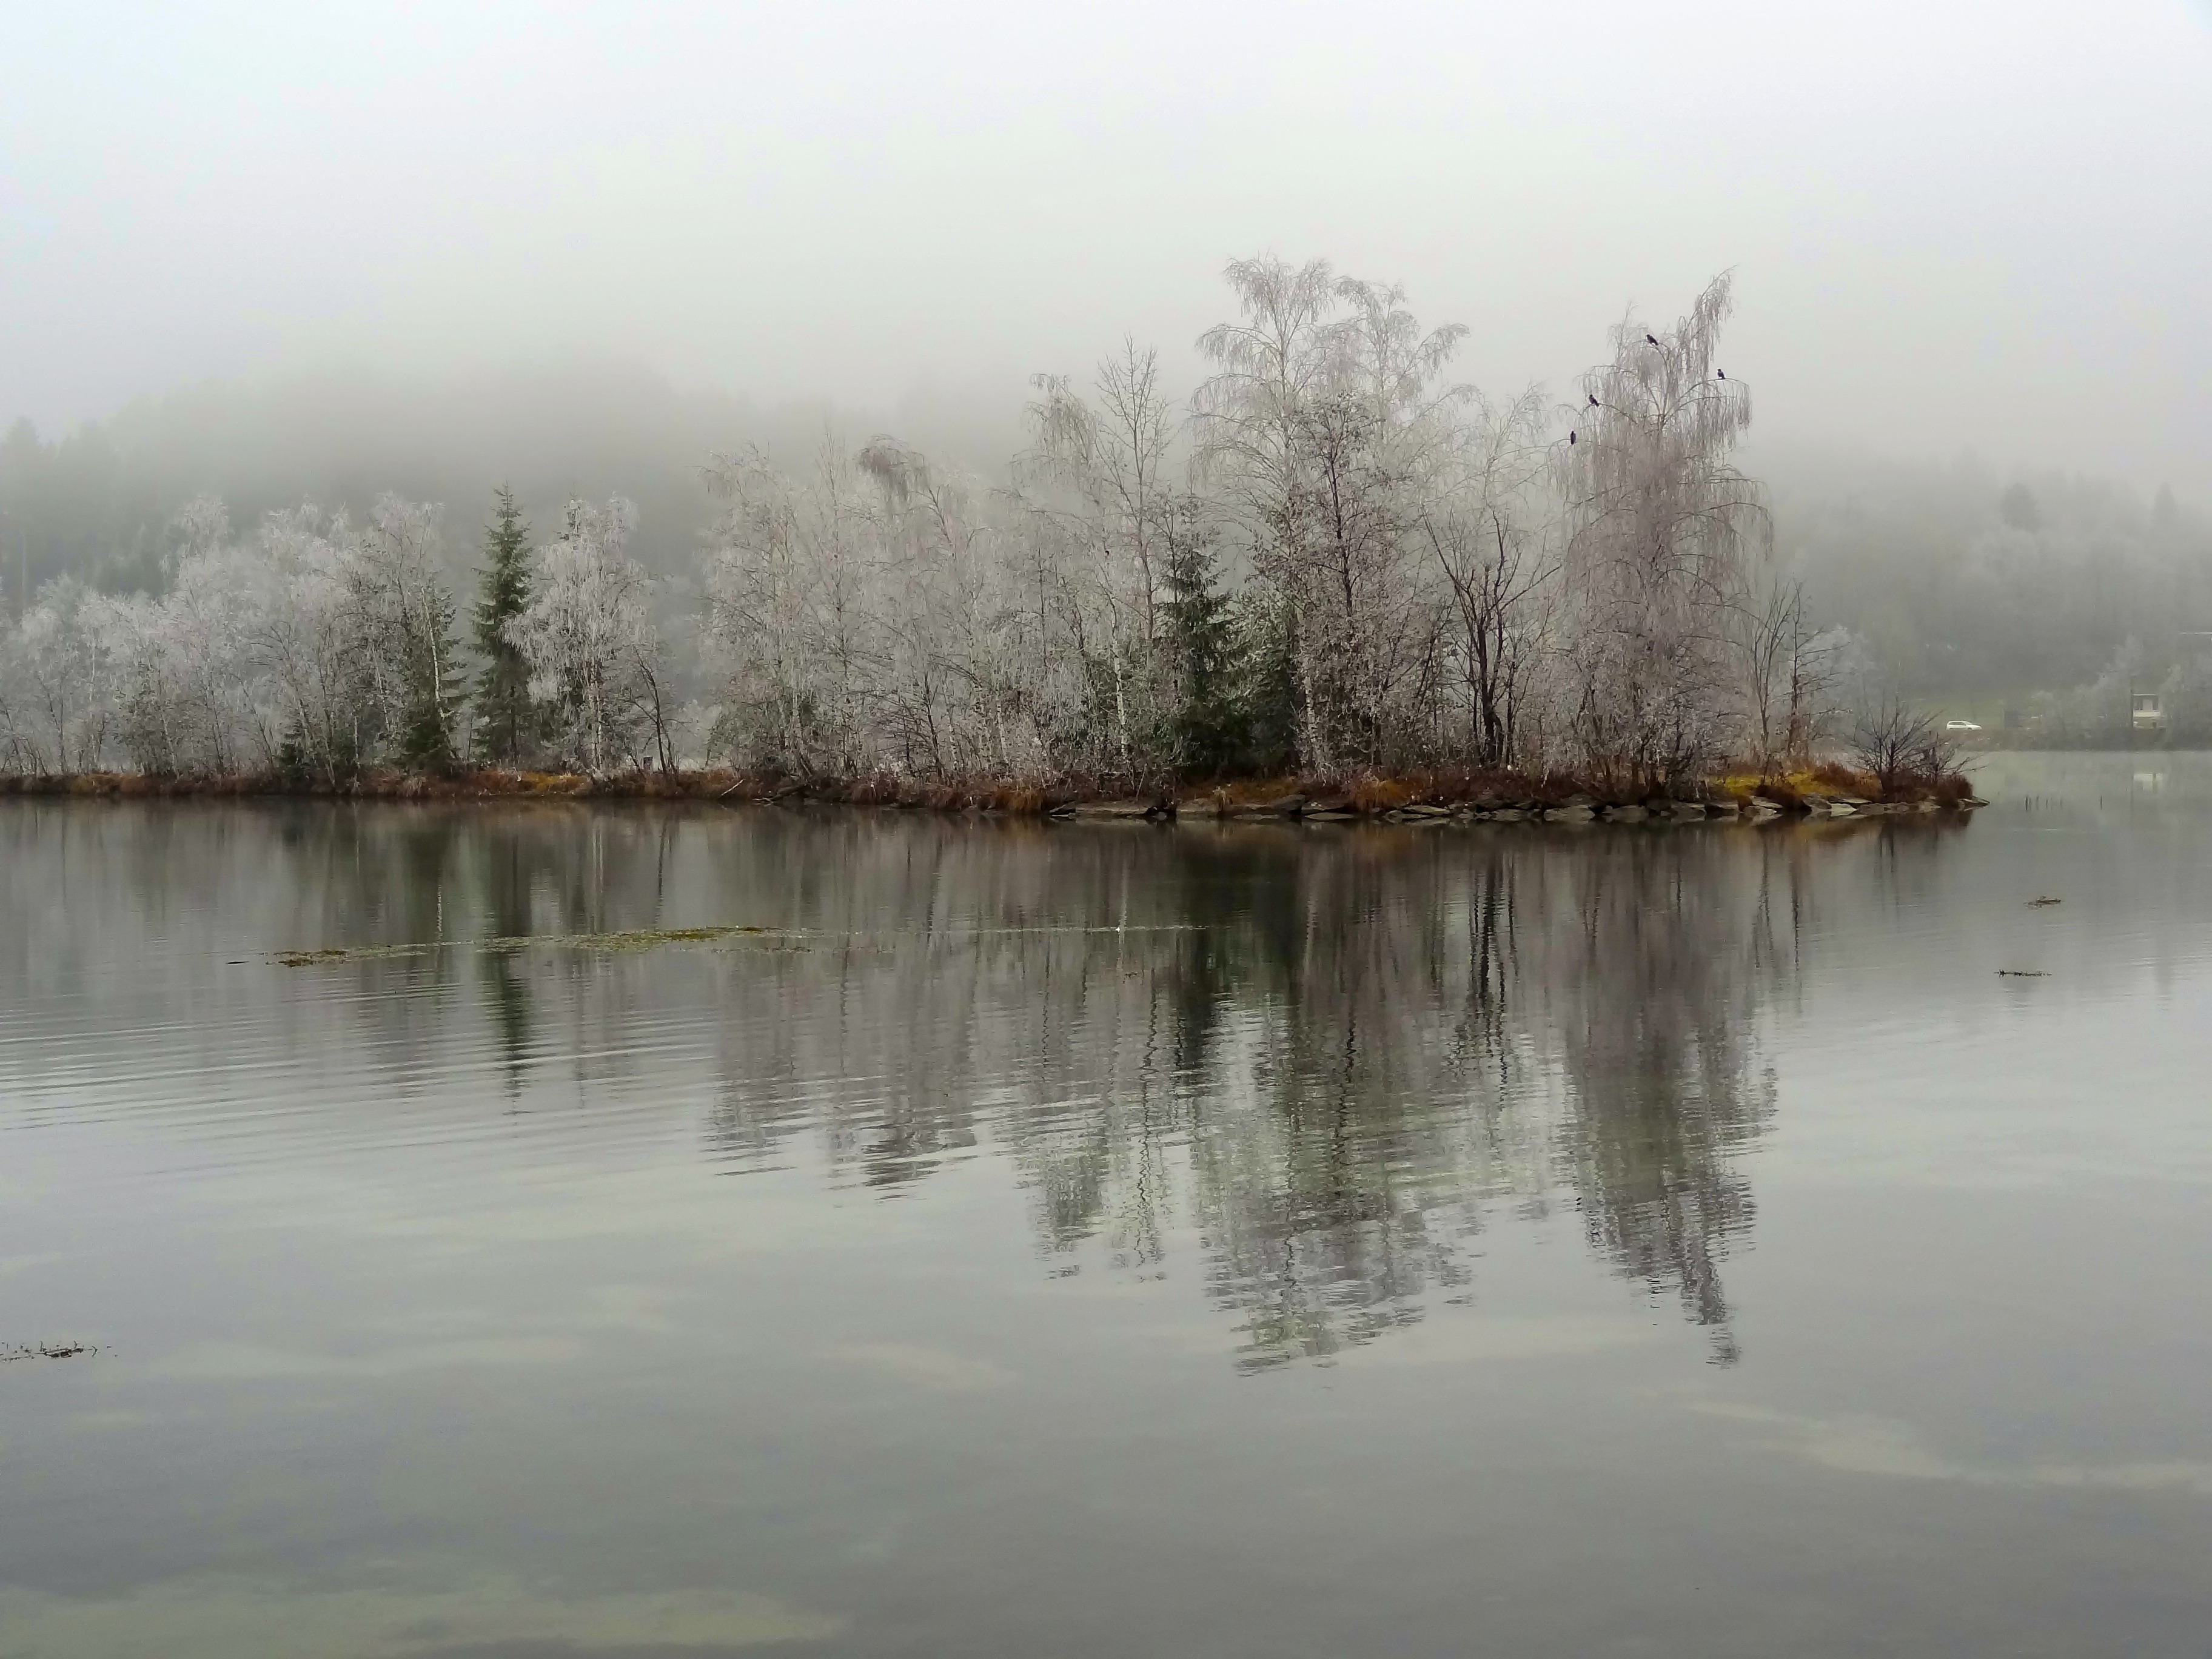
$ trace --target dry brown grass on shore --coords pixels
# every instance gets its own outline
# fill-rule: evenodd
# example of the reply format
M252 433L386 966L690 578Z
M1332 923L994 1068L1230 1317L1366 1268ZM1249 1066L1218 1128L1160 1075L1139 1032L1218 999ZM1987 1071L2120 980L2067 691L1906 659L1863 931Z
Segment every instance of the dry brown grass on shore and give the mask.
M1714 781L1717 797L1745 802L1756 794L1789 810L1802 806L1809 798L1844 799L1893 804L1914 804L1931 799L1942 807L1954 808L1974 798L1971 781L1960 773L1904 780L1894 788L1885 791L1875 775L1830 759L1804 769L1784 772L1749 770L1730 772Z
M923 780L878 772L847 779L806 780L704 767L672 772L647 769L595 777L576 773L488 769L435 775L376 769L337 782L286 775L152 775L133 773L0 775L0 795L106 798L277 798L427 801L582 799L839 805L937 811L1040 816L1090 802L1206 803L1218 812L1297 799L1309 807L1370 817L1413 805L1550 807L1579 800L1600 806L1648 800L1654 792L1626 790L1560 772L1534 774L1456 767L1389 774L1366 770L1323 776L1282 775L1134 787L1121 780L1075 777L1043 781L985 777ZM1680 793L1688 799L1745 802L1756 794L1790 811L1814 796L1914 802L1926 799L1953 808L1972 798L1971 785L1960 774L1916 782L1885 796L1871 776L1832 761L1786 775L1734 771Z

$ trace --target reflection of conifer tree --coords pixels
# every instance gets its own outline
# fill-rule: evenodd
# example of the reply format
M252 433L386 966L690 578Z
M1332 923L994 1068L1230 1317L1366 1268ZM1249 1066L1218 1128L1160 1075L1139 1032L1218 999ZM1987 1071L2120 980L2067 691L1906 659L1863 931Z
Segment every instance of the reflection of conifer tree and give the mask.
M532 1017L530 986L525 969L509 950L483 951L477 958L479 977L495 1037L497 1042L510 1093L517 1092L531 1044ZM513 833L487 835L482 850L483 933L493 939L520 939L532 932L532 868L524 836Z
M327 816L327 833L307 838L320 852L324 878L314 890L329 919L302 936L343 939L357 944L433 945L455 937L450 923L459 918L460 817L439 809L359 811L341 808ZM424 954L388 959L364 958L349 965L360 993L353 1003L396 1076L413 1081L420 1074L419 1056L434 1042L455 969L449 952L433 949ZM371 918L365 937L347 926L347 919Z
M383 860L370 860L360 869L364 886L375 885L379 901L373 907L385 916L387 934L393 942L441 941L450 937L449 918L459 889L458 854L462 822L451 811L432 809L422 811L404 811L392 827L394 842ZM434 952L425 962L425 973L441 985L452 976L444 952Z

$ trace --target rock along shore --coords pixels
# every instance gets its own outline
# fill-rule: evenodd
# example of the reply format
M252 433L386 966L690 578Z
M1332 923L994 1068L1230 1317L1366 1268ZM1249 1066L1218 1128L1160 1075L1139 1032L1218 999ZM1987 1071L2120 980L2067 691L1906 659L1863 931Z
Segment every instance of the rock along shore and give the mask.
M1984 804L1956 776L1901 799L1880 799L1876 792L1806 787L1807 780L1716 780L1693 795L1616 799L1556 779L1364 776L1342 785L1310 781L1247 781L1133 795L1079 782L927 781L885 776L808 781L764 778L720 769L694 769L673 772L642 771L607 776L489 770L430 775L379 771L335 781L280 776L161 777L123 774L0 776L0 795L102 799L309 799L453 803L597 800L690 801L719 805L842 805L1029 817L1054 821L1145 823L1273 821L1316 825L1364 822L1420 826L1467 822L1654 824L1869 818L1899 814L1963 815Z
M1978 797L1886 801L1856 796L1793 793L1782 799L1753 793L1747 798L1710 800L1673 799L1605 802L1582 793L1549 803L1534 797L1482 797L1448 804L1419 799L1379 807L1326 794L1294 794L1263 800L1241 800L1218 794L1188 794L1169 800L1125 799L1068 802L1049 808L1047 816L1057 820L1149 822L1286 821L1315 824L1364 821L1423 826L1464 823L1638 823L1666 825L1726 822L1747 823L1940 813L1956 817L1987 804Z

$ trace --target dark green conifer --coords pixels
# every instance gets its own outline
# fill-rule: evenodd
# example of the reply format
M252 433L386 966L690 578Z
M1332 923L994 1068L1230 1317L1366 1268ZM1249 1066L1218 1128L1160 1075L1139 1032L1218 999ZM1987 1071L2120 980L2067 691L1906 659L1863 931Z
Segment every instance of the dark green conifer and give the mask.
M1169 734L1177 770L1189 775L1216 775L1239 764L1245 744L1245 721L1238 694L1238 643L1229 599L1218 589L1212 530L1190 514L1178 514L1170 530L1161 612L1175 672L1175 691Z
M529 531L510 489L502 485L496 493L494 518L486 529L484 564L475 617L475 638L485 664L476 693L477 757L484 762L511 765L521 757L534 735L534 708L529 695L529 668L521 653L507 636L507 625L524 611L530 600Z
M1236 678L1243 742L1240 769L1267 775L1297 769L1300 764L1299 680L1296 646L1296 623L1287 599L1257 586L1247 590L1237 605L1231 623L1238 652Z

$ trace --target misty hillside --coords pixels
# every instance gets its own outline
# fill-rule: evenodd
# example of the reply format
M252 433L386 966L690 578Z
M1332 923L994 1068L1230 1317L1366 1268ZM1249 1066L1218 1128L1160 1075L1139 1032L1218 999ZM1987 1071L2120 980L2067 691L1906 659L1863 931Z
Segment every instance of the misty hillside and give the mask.
M975 465L1003 458L1019 440L1018 386L993 421L918 394L890 414L805 404L766 408L725 393L679 391L661 376L634 366L578 363L435 381L355 371L295 377L256 386L210 385L136 400L113 416L52 439L19 419L0 441L0 525L10 616L46 581L70 572L109 592L158 591L178 507L198 495L219 497L240 526L304 501L362 512L383 491L447 506L449 532L465 554L497 486L511 486L534 522L552 523L566 500L624 495L640 507L635 552L661 574L687 570L714 514L702 475L713 454L756 445L793 459L815 449L828 428L856 444L895 420L914 441Z
M914 398L891 413L806 404L766 407L724 393L684 391L641 367L581 363L433 382L354 370L249 386L207 386L137 401L110 418L52 439L19 420L0 442L0 536L9 615L65 572L111 592L160 592L179 507L198 495L218 496L240 526L303 501L363 512L381 491L446 505L449 562L470 562L495 488L510 483L532 523L550 526L567 500L623 495L638 505L633 552L656 574L689 578L718 510L702 471L712 455L758 447L787 465L804 465L829 435L850 448L887 429L920 450L995 481L1024 441L1020 388L997 400ZM1846 627L1900 683L1923 696L1989 703L2088 684L2130 651L2135 670L2156 678L2188 652L2188 634L2212 629L2212 522L2163 489L2148 500L2122 484L2054 474L2018 475L1978 458L1918 464L1830 453L1750 451L1749 467L1771 487L1778 558L1805 583L1808 611L1821 625Z
M1901 684L1926 696L2027 703L2026 693L2081 687L2106 672L2133 641L2139 670L2157 679L2192 649L2188 635L2212 629L2212 523L2162 488L2148 501L2122 484L2065 475L2008 473L1978 459L1914 465L1832 455L1753 458L1771 487L1778 556L1805 581L1808 607L1821 622L1848 626Z

